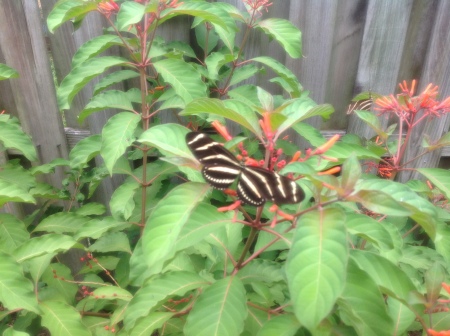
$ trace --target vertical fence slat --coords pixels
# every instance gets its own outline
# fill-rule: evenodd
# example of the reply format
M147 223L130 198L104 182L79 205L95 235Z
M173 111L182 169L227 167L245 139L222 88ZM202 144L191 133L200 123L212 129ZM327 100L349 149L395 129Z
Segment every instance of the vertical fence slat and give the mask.
M450 95L450 22L448 18L448 13L450 13L450 2L446 1L440 1L434 20L434 24L423 73L419 88L419 92L425 88L431 82L440 86L440 97L437 99L442 99ZM424 137L429 138L431 142L438 140L442 135L448 131L450 123L450 114L440 117L419 125L413 133L405 161L407 161L415 157L423 151L421 144ZM410 166L415 168L426 167L436 167L440 159L441 149L420 157L420 159L413 162ZM412 178L417 178L420 176L417 172L411 171L405 171L400 175L401 180L405 181Z

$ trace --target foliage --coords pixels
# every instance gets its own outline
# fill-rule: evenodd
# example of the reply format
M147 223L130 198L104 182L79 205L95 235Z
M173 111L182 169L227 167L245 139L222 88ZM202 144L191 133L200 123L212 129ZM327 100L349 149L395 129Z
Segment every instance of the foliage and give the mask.
M272 3L264 0L245 0L245 13L226 3L198 1L166 1L60 0L47 18L50 32L71 19L77 27L89 12L98 12L106 18L112 28L80 47L73 60L73 68L58 88L58 102L63 110L89 81L105 71L115 69L95 86L92 99L78 117L82 120L103 109L116 108L120 111L105 124L102 133L83 139L73 148L67 161L61 159L27 170L16 161L9 161L0 169L0 205L22 202L43 205L40 210L23 219L0 213L0 301L2 305L0 329L4 334L33 335L48 331L53 335L255 335L406 335L409 331L450 329L450 314L441 312L448 301L441 299L441 283L449 282L450 242L449 217L445 201L449 194L449 171L434 168L418 170L436 186L432 191L421 181L393 182L406 150L402 141L392 144L388 136L395 128L384 130L367 110L355 112L379 134L378 142L363 142L350 136L327 140L302 121L314 116L328 117L334 110L328 105L316 105L289 69L267 56L244 59L247 38L254 29L276 41L292 57L301 57L301 32L286 20L262 18ZM185 135L191 130L207 131L210 125L221 135L212 136L248 162L289 175L305 190L305 200L294 205L251 207L236 202L236 193L212 190L201 177L200 168L186 144ZM7 149L19 150L28 161L38 160L32 143L14 118L0 114L0 143ZM190 15L200 52L179 41L165 41L156 35L159 27L179 15ZM380 97L379 106L385 112L404 106L434 101L433 112L444 113L449 101L435 102L436 88L432 87L418 98L403 84L401 101ZM127 174L127 179L113 194L107 215L105 206L89 200L102 179L112 174ZM278 96L244 81L262 72L261 66L274 71L273 81L284 93ZM67 178L58 190L38 180L38 175L50 174L57 165L67 168ZM110 90L111 84L137 77L141 87L124 91ZM61 252L84 251L78 265L60 263ZM291 142L300 135L316 148L300 152ZM111 46L121 46L129 58L100 55ZM161 123L161 115L177 111L181 124ZM224 125L225 120L239 126L238 136L232 138ZM14 77L15 71L0 65L0 80ZM448 134L436 143L425 146L429 151L447 145ZM66 209L51 213L49 205L64 200ZM105 166L92 168L89 161L100 154ZM363 167L378 168L383 178L364 172ZM407 113L399 114L399 126L404 124ZM238 47L234 44L240 30L242 38ZM390 161L382 156L387 152L395 158ZM414 132L414 121L407 130Z

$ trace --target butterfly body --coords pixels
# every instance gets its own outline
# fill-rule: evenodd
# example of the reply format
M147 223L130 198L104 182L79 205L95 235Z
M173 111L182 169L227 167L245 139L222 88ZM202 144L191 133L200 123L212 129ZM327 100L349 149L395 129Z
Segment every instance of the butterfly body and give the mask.
M293 180L269 170L259 167L246 166L240 163L231 152L230 152L220 143L215 141L205 134L198 132L191 132L186 135L186 142L196 158L203 164L202 172L203 176L213 188L222 190L228 188L237 180L237 195L239 200L244 203L255 206L262 206L267 200L277 204L291 204L301 202L304 198L304 192Z

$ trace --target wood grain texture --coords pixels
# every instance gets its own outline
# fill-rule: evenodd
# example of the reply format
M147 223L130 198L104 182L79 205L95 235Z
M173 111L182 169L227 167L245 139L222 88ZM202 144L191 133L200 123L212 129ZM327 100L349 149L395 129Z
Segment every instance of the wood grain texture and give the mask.
M450 22L448 18L450 11L450 2L444 1L439 2L434 21L434 25L428 47L428 51L423 72L422 79L419 86L419 92L432 82L440 87L440 99L450 96ZM421 145L424 137L429 138L431 142L438 140L444 134L448 131L450 123L450 117L448 114L437 118L431 119L425 123L419 124L411 139L409 148L405 157L405 163L423 152ZM440 159L441 151L438 150L420 157L420 159L414 161L410 166L415 168L426 167L437 167ZM402 173L399 177L401 181L406 181L413 178L420 178L419 174L413 171L407 171Z
M369 2L359 63L357 76L355 84L358 92L370 90L380 94L389 94L394 92L398 81L398 75L404 50L403 49L405 43L413 0L400 0L396 1L384 0L370 0ZM351 116L348 131L350 133L355 133L365 138L370 138L374 135L373 131L355 116ZM386 126L389 121L385 118L380 118L382 125Z
M12 98L15 103L15 109L25 131L32 136L37 150L39 162L46 163L58 157L66 158L68 155L66 141L61 118L57 107L55 90L44 38L39 10L35 1L16 1L0 0L0 46L5 63L19 72L21 77L9 80L11 87ZM60 187L60 182L64 177L63 171L58 169L55 174L46 176L46 181L56 187Z

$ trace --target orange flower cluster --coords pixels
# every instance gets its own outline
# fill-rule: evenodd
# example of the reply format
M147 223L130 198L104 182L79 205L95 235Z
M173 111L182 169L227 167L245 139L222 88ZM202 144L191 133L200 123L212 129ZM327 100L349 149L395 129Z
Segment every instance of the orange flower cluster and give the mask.
M424 112L424 116L439 116L443 113L450 112L450 96L441 102L436 99L438 92L438 86L431 84L428 85L423 92L416 96L415 97L416 84L416 80L413 80L409 88L406 80L399 84L401 92L395 96L391 95L378 98L374 103L379 106L374 109L381 112L379 114L392 113L397 115L400 119L405 121L411 127L418 123L414 121L414 119L416 114L420 111Z

